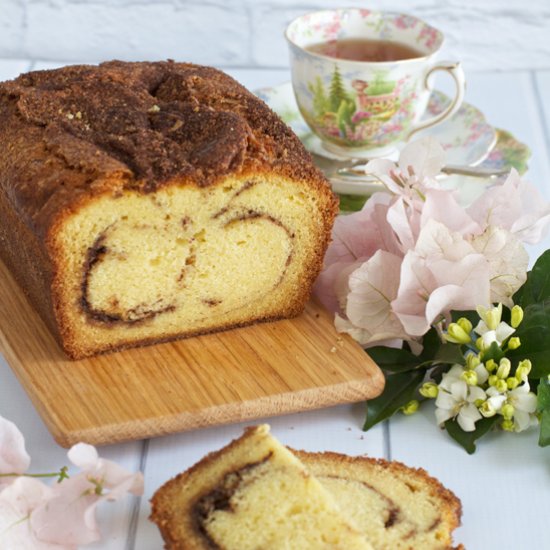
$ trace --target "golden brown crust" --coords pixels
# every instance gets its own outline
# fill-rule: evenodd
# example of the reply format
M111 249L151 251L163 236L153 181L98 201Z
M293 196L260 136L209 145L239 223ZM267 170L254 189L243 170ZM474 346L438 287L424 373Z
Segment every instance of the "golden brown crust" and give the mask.
M69 355L74 358L89 356L75 345L60 302L63 289L58 276L64 268L56 262L61 256L55 244L57 232L69 216L85 205L104 196L116 197L128 189L145 195L167 186L211 186L229 176L243 177L279 174L315 190L327 198L322 216L326 232L306 278L300 299L279 316L254 320L260 321L296 315L302 311L312 284L321 267L337 208L337 202L320 172L313 166L309 155L294 134L264 103L227 75L213 68L175 62L133 63L114 61L95 66L73 66L51 71L35 71L0 85L0 137L6 152L0 156L0 202L3 214L0 220L1 256L35 307L56 335ZM111 347L108 351L157 341L145 339ZM219 329L228 329L238 325L226 325Z
M9 152L0 158L0 191L22 215L26 223L44 236L54 216L67 209L72 210L81 198L107 193L115 195L125 189L136 189L148 194L165 185L195 184L201 186L211 185L223 177L249 172L261 173L266 170L323 188L327 182L311 163L310 157L294 134L264 103L227 75L213 68L175 62L133 63L114 61L95 66L71 66L56 70L31 72L0 85L0 131Z

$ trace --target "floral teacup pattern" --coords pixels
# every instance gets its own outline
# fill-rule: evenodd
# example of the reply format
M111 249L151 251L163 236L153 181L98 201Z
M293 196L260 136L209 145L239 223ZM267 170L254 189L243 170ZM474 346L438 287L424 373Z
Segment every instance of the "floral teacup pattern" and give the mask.
M443 41L441 32L412 16L351 8L317 12L299 17L289 25L286 35L289 42L293 85L299 110L313 132L319 136L329 151L346 156L374 156L383 154L400 142L406 141L415 131L446 119L460 107L464 92L464 80L462 71L456 63L435 63L434 59ZM309 51L310 46L351 38L360 38L396 42L410 46L422 56L398 61L356 61L336 58ZM457 85L457 94L448 109L436 117L420 122L430 96L430 88L426 85L429 75L436 70L445 70L451 73Z

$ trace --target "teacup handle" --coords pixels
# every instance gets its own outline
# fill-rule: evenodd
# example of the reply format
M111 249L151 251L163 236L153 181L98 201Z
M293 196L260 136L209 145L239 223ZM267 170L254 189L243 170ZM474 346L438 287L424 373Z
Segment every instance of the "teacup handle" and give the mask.
M452 77L456 86L456 92L454 97L450 103L442 112L435 116L426 120L421 121L412 128L407 135L406 140L410 139L412 135L419 131L435 125L454 115L460 107L463 101L465 93L465 77L464 72L459 62L442 61L435 64L429 68L424 77L424 85L427 90L432 91L432 87L429 82L430 76L437 71L444 71L449 73Z

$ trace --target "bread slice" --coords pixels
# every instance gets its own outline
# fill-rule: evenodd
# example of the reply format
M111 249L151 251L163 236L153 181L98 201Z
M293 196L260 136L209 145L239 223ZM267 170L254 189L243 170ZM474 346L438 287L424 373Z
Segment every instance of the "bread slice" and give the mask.
M163 341L268 320L294 316L302 312L322 263L338 204L327 183L291 130L260 100L228 76L212 68L173 62L139 63L110 62L97 66L76 66L25 74L13 81L0 84L0 140L4 151L0 158L0 255L71 358L78 358L125 347Z
M208 455L193 467L165 484L153 495L151 519L157 524L169 550L254 550L258 549L273 550L373 550L365 537L340 513L330 493L310 474L293 454L269 435L269 426L263 425L246 430L244 435L219 451Z
M353 457L329 452L321 453L293 452L315 478L333 495L341 511L365 534L375 550L447 550L452 548L452 531L460 525L461 504L458 498L438 481L423 470L410 468L398 462L364 457Z

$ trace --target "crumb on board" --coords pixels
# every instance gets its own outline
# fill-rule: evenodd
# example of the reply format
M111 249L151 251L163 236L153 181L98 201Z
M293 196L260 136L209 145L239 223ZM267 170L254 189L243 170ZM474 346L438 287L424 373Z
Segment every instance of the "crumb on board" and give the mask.
M333 346L330 350L331 353L336 353L337 349L336 346Z

